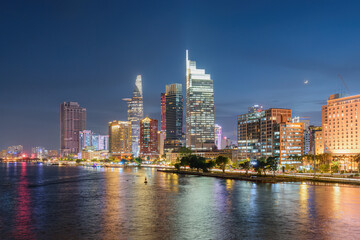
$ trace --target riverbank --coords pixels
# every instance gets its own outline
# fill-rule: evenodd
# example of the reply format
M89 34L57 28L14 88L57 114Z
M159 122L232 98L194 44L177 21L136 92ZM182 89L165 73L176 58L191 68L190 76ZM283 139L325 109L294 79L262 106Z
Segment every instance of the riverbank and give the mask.
M317 182L333 183L346 184L360 185L360 179L344 178L325 177L317 176L316 177L312 176L308 176L300 175L296 176L292 175L278 175L272 176L274 175L259 176L252 174L247 175L240 173L236 173L224 172L226 173L218 172L201 172L182 170L179 171L174 169L158 169L157 171L161 172L178 174L189 175L193 175L209 177L214 177L218 178L238 180L255 182L262 183L268 183L291 182L302 182L306 181Z

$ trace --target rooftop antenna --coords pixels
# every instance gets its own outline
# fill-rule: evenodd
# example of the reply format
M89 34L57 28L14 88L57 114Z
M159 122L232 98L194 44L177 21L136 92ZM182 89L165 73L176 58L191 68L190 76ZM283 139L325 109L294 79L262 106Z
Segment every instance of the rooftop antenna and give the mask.
M347 85L346 84L346 83L343 78L341 74L339 73L338 72L338 76L342 82L348 94L350 94L350 91Z

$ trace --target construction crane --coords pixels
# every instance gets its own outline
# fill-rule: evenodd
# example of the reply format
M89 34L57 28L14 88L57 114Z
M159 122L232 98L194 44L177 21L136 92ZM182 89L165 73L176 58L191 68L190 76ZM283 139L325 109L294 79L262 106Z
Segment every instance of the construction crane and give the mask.
M342 82L345 88L350 95L350 91L343 78L341 74L339 73L338 72L338 76Z

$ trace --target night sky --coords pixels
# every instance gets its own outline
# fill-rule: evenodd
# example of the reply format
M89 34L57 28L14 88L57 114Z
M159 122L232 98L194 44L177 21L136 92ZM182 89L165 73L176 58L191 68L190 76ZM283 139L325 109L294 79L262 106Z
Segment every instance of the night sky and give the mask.
M109 120L127 120L126 103L120 99L131 96L137 73L143 76L144 110L146 115L160 120L160 93L164 91L166 83L185 83L185 50L190 49L190 59L197 61L198 68L205 68L214 81L216 123L222 125L225 135L235 140L236 115L246 113L249 105L262 104L265 108L276 107L293 109L293 115L311 117L312 124L321 124L321 108L330 94L345 90L337 74L341 74L349 87L351 95L360 93L360 5L355 1L208 1L78 1L0 1L0 150L12 145L22 144L27 151L34 146L43 146L49 149L59 149L59 115L60 103L67 101L76 101L87 108L87 128L106 135ZM310 80L306 86L304 80Z

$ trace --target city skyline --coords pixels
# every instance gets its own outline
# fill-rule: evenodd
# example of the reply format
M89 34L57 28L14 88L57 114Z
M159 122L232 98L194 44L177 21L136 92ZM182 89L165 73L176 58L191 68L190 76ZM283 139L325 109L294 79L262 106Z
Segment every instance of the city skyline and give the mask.
M94 6L88 3L84 9L65 2L61 11L50 2L43 5L39 3L17 6L12 3L4 3L1 12L7 21L1 46L0 75L5 80L1 92L0 145L2 150L8 146L21 144L28 151L35 146L43 146L47 149L59 149L58 103L75 101L87 109L87 128L99 134L107 134L107 123L115 119L126 120L126 104L118 99L131 95L134 78L139 74L143 75L144 103L144 114L160 121L159 95L164 85L179 82L185 86L183 57L185 49L189 49L194 59L199 60L199 67L207 70L214 77L215 105L215 122L223 126L223 134L236 141L236 116L245 112L248 107L254 104L262 104L264 108L277 107L293 109L293 115L310 117L311 124L321 125L321 105L325 104L328 96L346 90L336 74L341 73L354 96L360 92L358 56L354 50L360 37L356 30L359 17L355 11L356 7L344 4L328 3L325 8L319 3L293 4L289 6L285 1L274 4L255 2L243 8L239 2L220 8L210 1L205 7L195 2L183 17L178 14L185 9L186 3L179 3L175 6L165 5L151 12L147 10L148 2L141 6L130 3L120 6L128 10L123 16L116 16L119 4L110 9L104 5ZM100 10L98 19L90 19L96 6ZM126 22L133 20L140 16L141 20L131 28ZM207 22L217 21L219 28L206 27ZM164 13L170 22L157 24L164 16L158 13ZM159 41L158 36L147 29L154 25L154 31L164 38ZM346 14L332 15L335 9ZM88 25L88 21L98 33L94 33ZM175 13L170 17L168 12L163 10L171 10ZM25 21L16 21L22 15ZM150 16L148 23L141 21ZM32 14L22 14L30 9ZM210 18L216 10L214 21ZM199 7L204 7L206 11L200 11ZM241 23L245 18L248 25ZM288 9L291 17L283 9ZM10 8L17 11L4 11ZM65 39L71 37L71 43ZM119 25L124 30L119 32ZM201 33L196 32L200 27ZM44 22L44 26L37 23Z

